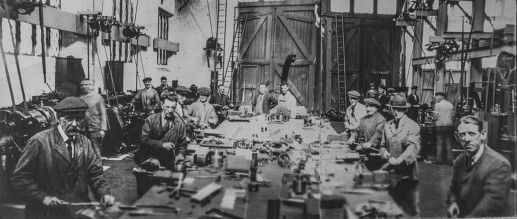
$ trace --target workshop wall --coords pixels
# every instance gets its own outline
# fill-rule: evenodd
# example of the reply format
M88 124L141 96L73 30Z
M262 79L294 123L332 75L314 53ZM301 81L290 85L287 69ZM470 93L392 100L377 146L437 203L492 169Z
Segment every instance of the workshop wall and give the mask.
M102 34L92 39L89 49L90 53L89 64L87 60L87 36L49 28L52 35L48 37L51 43L46 53L47 84L43 83L39 26L26 23L11 21L15 37L16 35L17 22L20 27L20 67L25 88L25 95L28 101L32 96L51 91L55 88L54 80L55 76L55 57L63 57L72 56L80 59L86 76L88 77L88 66L90 78L96 81L95 85L96 89L101 88L104 92L104 71L107 60L123 61L123 91L139 89L143 86L142 79L146 76L154 78L153 83L157 87L160 76L167 76L169 80L179 80L179 84L189 86L193 84L200 86L210 86L210 71L204 50L206 39L212 35L212 29L215 36L217 13L217 0L195 0L189 1L187 6L178 11L183 5L185 1L137 0L118 0L114 1L92 0L68 0L66 1L52 1L52 6L67 12L75 14L81 11L102 11L102 15L110 16L114 15L125 23L125 16L128 22L136 21L136 25L146 27L141 32L150 36L151 42L150 47L140 47L138 77L136 73L136 47L125 43L110 43L106 40L102 40ZM158 37L158 13L160 8L174 15L169 20L168 41L179 43L179 53L169 56L166 65L157 65L157 52L152 47L152 39ZM7 62L16 103L20 103L22 99L13 53L13 49L7 19L2 19L2 27L3 40L7 55ZM239 1L228 0L228 5L226 45L226 64L233 37L233 26L234 8ZM11 106L11 101L3 62L0 62L0 93L6 95L0 95L0 107ZM122 19L120 19L120 8L122 8ZM137 17L130 18L136 13ZM212 22L210 26L210 17Z

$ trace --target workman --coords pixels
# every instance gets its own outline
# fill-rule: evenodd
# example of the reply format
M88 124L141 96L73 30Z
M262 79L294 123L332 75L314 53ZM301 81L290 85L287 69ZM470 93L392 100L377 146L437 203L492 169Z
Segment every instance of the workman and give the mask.
M277 113L282 114L291 118L295 118L297 113L293 112L296 107L296 99L292 94L290 91L289 85L287 83L283 83L281 86L281 93L278 97L278 104Z
M105 135L107 131L107 115L105 103L103 98L100 94L96 93L93 87L94 83L91 79L85 79L80 82L80 86L82 93L79 98L86 102L88 106L85 116L85 135L90 139L93 148L96 154L101 158L102 146L102 142Z
M364 117L367 113L366 112L366 108L363 104L359 103L359 99L361 96L359 92L353 90L348 92L349 102L350 100L350 106L347 108L344 120L345 127L346 129L344 133L345 135L345 139L347 142L350 136L350 133L358 127L360 119Z
M418 117L420 104L420 100L418 95L417 94L418 86L412 86L411 89L411 94L408 96L407 100L408 102L411 106L408 111L408 117L412 119L416 122L418 123Z
M201 87L200 89L199 87L199 99L188 107L189 116L193 117L193 121L196 123L211 125L215 125L217 123L218 119L217 115L213 106L208 102L210 95L210 89L205 87Z
M483 127L483 122L474 116L464 116L460 120L455 133L458 140L463 148L464 152L457 157L454 163L451 183L447 199L448 208L447 213L449 217L483 218L487 218L511 216L512 214L509 202L511 193L510 192L512 170L510 164L506 158L483 143L487 137L487 132Z
M155 89L151 87L151 83L152 79L153 78L147 77L143 79L143 80L145 87L145 88L140 90L134 97L131 102L132 106L133 105L138 102L142 104L142 111L146 113L151 113L156 109L159 107L160 99L160 97L158 93Z
M101 204L109 206L114 204L115 198L111 196L108 184L104 178L101 158L96 154L89 139L80 134L88 107L87 103L77 97L68 97L57 104L54 108L57 113L58 123L51 128L38 133L29 139L16 167L12 179L13 187L26 201L25 218L73 218L74 213L67 208L68 203L81 202L90 202L88 188L90 188L95 198L99 200Z
M186 104L185 106L185 102L188 96L191 95L191 90L184 86L178 86L176 89L176 93L178 101L178 104L175 110L176 114L177 115L184 119L187 119L188 117L188 109Z
M446 96L445 92L436 92L435 97L437 102L434 107L434 120L436 127L436 164L445 164L452 165L453 163L452 147L453 139L454 125L453 127L454 113L454 106L449 101L445 100Z
M233 104L231 104L230 100L228 95L224 94L224 90L225 90L223 83L218 86L218 92L211 96L209 103L213 105L218 105L225 109L233 108Z
M419 213L418 200L418 173L417 158L420 147L420 128L418 124L406 116L406 112L410 105L402 95L396 94L387 106L391 107L394 118L385 124L382 141L380 147L381 158L388 160L388 167L391 171L394 183L389 187L389 192L394 199L402 208L405 213L412 217L418 217Z
M377 99L381 105L379 112L385 117L386 121L393 119L393 117L391 111L386 105L389 104L390 99L391 98L387 96L386 91L386 86L383 84L379 84L378 89L378 97Z
M141 139L141 147L135 156L135 162L139 165L149 159L156 159L160 162L160 166L164 167L168 169L174 170L175 161L179 161L183 160L186 152L187 139L186 134L186 127L184 123L175 113L179 101L175 95L167 95L162 101L162 112L153 114L146 119L142 128Z
M379 149L380 144L382 140L382 135L386 121L385 119L378 111L381 105L376 99L372 98L367 98L363 101L365 102L366 110L367 115L361 118L357 129L352 130L350 139L348 141L349 144L356 143L361 143L363 149L367 149L372 148Z
M167 77L163 76L162 75L160 82L160 86L159 86L155 89L157 92L161 100L164 96L169 94L169 92L173 92L173 88L169 86L168 87L167 81Z
M267 85L264 83L260 83L259 86L259 92L255 97L253 100L252 105L252 110L257 114L269 114L270 110L277 106L278 102L276 98L268 92Z
M366 98L372 98L377 99L378 97L378 92L375 85L377 84L374 83L370 83L370 91L369 89L366 95Z

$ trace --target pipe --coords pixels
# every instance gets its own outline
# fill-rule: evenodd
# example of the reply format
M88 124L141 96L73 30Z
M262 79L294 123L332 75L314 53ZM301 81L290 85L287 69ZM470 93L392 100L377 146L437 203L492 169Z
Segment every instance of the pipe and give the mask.
M42 55L41 53L42 60L42 64L44 80L44 83L46 83L46 61L45 46L45 42L44 37L45 39L44 30L44 24L43 11L43 7L42 0L40 0L39 3L40 3L39 12L40 27L41 45ZM21 83L21 78L20 81ZM23 90L23 85L22 88Z
M3 44L3 37L1 32L0 35L0 48L2 56L2 59L4 63L5 73L6 73L6 77L8 84L10 92L10 94L12 102L12 108L14 109L16 104L15 103L12 86L10 78L10 76L6 60L5 52Z
M13 34L12 27L10 20L10 14L8 13L6 13L10 30L11 41L14 49L14 53L13 53L18 74L23 101L24 111L26 114L28 110L25 94L21 72L19 64L18 55L18 47L14 39L15 39ZM5 6L6 4L7 6L7 0L3 0Z

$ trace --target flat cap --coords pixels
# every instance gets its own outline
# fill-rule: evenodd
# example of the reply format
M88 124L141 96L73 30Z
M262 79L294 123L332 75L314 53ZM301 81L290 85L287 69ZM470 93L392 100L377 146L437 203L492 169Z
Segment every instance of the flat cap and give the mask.
M83 112L87 110L88 106L86 102L81 99L77 97L67 97L54 106L54 110L58 112Z
M183 86L179 86L176 88L176 92L179 94L187 94L191 93L190 89L186 88L188 87Z
M418 86L415 85L410 88L413 90L419 89L418 88Z
M354 90L350 91L349 90L348 95L349 97L360 98L361 96L362 95L358 92Z
M399 94L395 94L393 98L392 98L387 106L395 108L409 108L411 106L410 104L406 102L406 98L403 95Z
M440 96L447 97L447 94L446 93L442 91L437 91L439 92L435 92L435 96L442 95Z
M145 82L148 81L152 81L152 78L150 77L146 77L141 81Z
M387 91L390 92L395 92L395 89L393 88L388 88Z
M365 104L373 105L374 106L379 107L381 106L380 102L373 98L367 98L365 99L364 100Z
M375 86L377 84L373 83L370 83L370 86Z
M209 88L204 87L200 87L198 91L199 91L200 95L210 95L211 92Z

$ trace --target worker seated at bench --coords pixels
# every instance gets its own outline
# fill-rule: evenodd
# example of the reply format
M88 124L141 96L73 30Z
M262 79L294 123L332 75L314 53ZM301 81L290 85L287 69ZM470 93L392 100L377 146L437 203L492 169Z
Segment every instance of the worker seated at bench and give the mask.
M185 155L186 149L185 149L188 142L186 132L186 127L184 122L174 113L178 104L178 98L174 95L169 95L163 98L162 103L163 112L152 114L146 119L142 128L140 150L135 155L134 159L136 163L140 165L147 160L152 159L159 161L158 165L174 171L175 161L183 161Z

